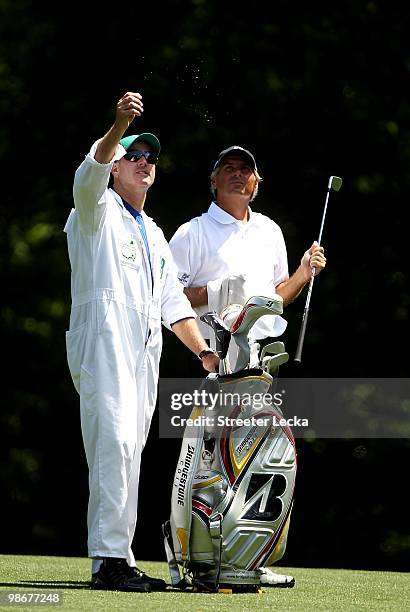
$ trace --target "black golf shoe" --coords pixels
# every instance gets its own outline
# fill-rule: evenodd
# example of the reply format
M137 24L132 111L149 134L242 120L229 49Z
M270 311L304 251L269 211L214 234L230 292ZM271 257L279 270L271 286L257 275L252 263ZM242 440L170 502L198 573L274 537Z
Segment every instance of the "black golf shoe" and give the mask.
M104 558L98 572L92 575L91 584L91 589L104 590L109 590L135 592L151 592L152 588L145 574L139 573L133 568L129 567L125 559L119 558Z
M136 575L138 575L143 581L147 582L150 586L152 591L162 591L166 589L166 583L164 580L155 578L149 576L144 572L138 568L130 568L135 570Z

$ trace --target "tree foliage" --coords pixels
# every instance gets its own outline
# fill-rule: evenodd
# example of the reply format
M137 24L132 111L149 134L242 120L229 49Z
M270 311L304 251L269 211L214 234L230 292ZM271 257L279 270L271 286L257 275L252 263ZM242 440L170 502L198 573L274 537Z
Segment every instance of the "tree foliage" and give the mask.
M70 276L63 226L72 205L72 175L94 140L100 137L112 123L116 101L126 90L141 91L145 105L144 116L131 129L157 132L163 147L157 182L149 195L147 209L170 238L179 224L204 211L210 202L208 175L219 150L236 143L254 151L264 182L254 207L275 219L284 230L291 269L317 236L329 175L342 175L345 185L329 208L323 240L328 256L328 268L315 285L304 355L303 376L406 377L409 303L406 211L410 184L408 9L398 3L357 1L304 3L273 2L257 6L211 0L174 1L145 5L127 2L103 10L100 6L3 0L0 4L0 107L3 119L0 129L0 154L4 175L0 217L0 271L3 290L0 315L4 351L1 468L4 510L9 527L3 540L4 551L84 554L87 479L79 429L78 401L66 367L64 332L69 324ZM320 440L300 444L300 482L295 512L295 535L290 537L289 563L402 568L404 563L404 510L400 510L400 483L389 467L402 461L409 444L401 440L341 441ZM157 439L154 424L144 461L153 467L142 475L140 525L152 515L150 493L156 471L160 482L170 482L179 444ZM178 368L193 359L167 331L164 352L171 351L175 359L161 362L162 376L182 375ZM304 297L288 307L287 348L294 354ZM159 523L169 512L170 486L156 495L154 519ZM286 376L297 376L300 372L289 364ZM153 555L161 556L160 531ZM373 537L362 538L365 527Z

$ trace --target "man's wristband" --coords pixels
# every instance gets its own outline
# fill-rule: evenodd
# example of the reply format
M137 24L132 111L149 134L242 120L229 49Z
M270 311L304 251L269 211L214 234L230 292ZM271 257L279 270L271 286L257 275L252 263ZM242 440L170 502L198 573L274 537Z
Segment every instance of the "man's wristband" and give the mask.
M201 362L205 356L211 354L215 354L213 350L209 349L204 349L198 354L198 358L199 358Z

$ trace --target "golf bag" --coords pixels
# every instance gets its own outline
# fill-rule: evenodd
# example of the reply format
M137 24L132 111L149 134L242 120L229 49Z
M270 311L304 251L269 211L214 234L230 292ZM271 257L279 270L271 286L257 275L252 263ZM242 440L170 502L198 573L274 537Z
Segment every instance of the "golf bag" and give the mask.
M284 555L292 507L296 472L296 453L293 435L286 425L274 390L275 368L288 359L282 342L270 344L272 358L260 357L257 366L219 374L211 374L204 380L202 388L219 400L214 410L207 406L195 406L185 431L173 485L170 520L163 525L165 547L173 585L182 588L192 585L196 590L215 591L226 588L234 590L256 590L261 586L294 586L292 577L275 574L266 568L277 561ZM217 339L217 351L224 358L232 336L243 331L244 318L255 315L254 320L265 314L281 313L281 301L278 297L274 304L266 298L251 298L229 327L213 313L212 323L203 319L214 328ZM243 337L238 339L238 347L244 349ZM239 354L237 362L243 363L243 355ZM252 346L246 354L253 355ZM245 331L249 340L249 325ZM182 567L182 580L178 566Z

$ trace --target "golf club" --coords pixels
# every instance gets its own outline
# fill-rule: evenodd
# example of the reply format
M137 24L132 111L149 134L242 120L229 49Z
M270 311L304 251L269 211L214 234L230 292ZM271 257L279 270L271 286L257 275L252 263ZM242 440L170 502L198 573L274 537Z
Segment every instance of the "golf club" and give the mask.
M200 320L210 326L213 330L215 335L216 345L216 351L220 359L223 360L225 358L228 351L231 335L230 331L224 322L220 319L215 311L211 311L200 316Z
M283 311L283 300L278 294L271 298L260 296L254 296L249 298L234 322L231 324L230 330L239 350L237 360L235 366L235 372L240 370L248 366L251 352L248 335L251 329L258 319L265 315L280 315Z
M281 365L285 363L289 360L289 354L285 352L274 355L266 356L262 361L262 369L272 375L278 368Z
M275 341L264 346L261 352L261 356L260 357L262 361L264 357L266 356L264 355L273 355L286 352L285 351L285 346L283 342L279 341Z
M301 359L307 322L311 297L315 275L316 270L312 267L312 274L309 285L307 297L303 314L301 326L295 358L295 362L301 363ZM322 236L329 197L331 190L338 192L342 185L342 178L335 176L331 176L329 180L325 204L319 233L318 242L319 246L321 243Z
M239 334L243 333L247 334L256 321L263 315L279 315L283 313L283 300L278 294L271 298L259 296L256 296L249 298L231 327L231 334Z

